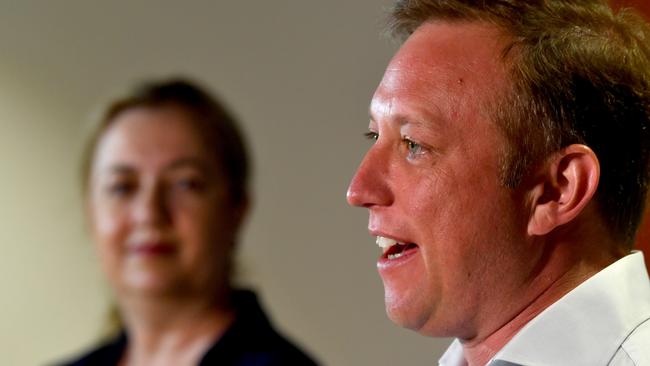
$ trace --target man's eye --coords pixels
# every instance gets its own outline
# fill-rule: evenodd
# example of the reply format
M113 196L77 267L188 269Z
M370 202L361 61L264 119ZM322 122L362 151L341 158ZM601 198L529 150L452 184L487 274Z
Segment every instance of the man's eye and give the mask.
M403 141L408 151L408 158L410 159L415 158L423 154L424 152L424 148L419 144L408 138L404 138Z
M370 131L368 132L367 132L363 135L369 140L376 141L378 138L379 134L375 132Z

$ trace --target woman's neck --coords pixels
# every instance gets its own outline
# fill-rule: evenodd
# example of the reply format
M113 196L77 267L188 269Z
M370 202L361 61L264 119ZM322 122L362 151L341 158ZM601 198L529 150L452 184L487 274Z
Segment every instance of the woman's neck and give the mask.
M151 366L180 365L196 365L212 343L222 335L234 320L234 312L226 301L185 298L178 299L161 297L135 296L123 297L119 304L125 327L128 331L128 343L120 366L143 365Z

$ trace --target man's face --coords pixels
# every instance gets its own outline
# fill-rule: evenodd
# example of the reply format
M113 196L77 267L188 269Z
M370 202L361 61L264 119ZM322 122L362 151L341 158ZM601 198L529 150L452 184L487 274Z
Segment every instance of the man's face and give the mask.
M513 308L508 299L514 299L530 273L526 264L525 215L520 206L521 196L515 191L503 187L500 182L500 160L505 141L489 112L488 103L507 86L503 62L500 57L505 38L493 27L477 23L424 23L408 39L390 63L371 103L370 137L376 139L356 172L348 191L348 203L369 209L369 232L385 244L403 243L386 249L378 261L378 269L384 284L387 313L394 322L431 336L454 336L471 339L484 329L496 327L502 323L497 318Z

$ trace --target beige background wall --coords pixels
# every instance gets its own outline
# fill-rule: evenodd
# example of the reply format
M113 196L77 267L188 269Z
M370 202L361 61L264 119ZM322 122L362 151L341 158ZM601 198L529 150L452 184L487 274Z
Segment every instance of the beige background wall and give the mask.
M374 267L379 251L366 231L367 212L347 207L344 197L347 184L368 145L361 135L367 128L367 104L396 45L381 36L381 20L390 0L311 0L162 2L146 1L0 1L0 290L0 363L4 365L41 365L75 353L92 343L100 329L110 298L97 267L91 244L86 237L78 192L77 171L83 126L93 110L115 91L142 78L180 74L197 78L223 97L242 119L255 160L255 206L240 248L241 281L258 289L278 326L328 365L433 365L448 341L427 339L393 325L384 317L382 285Z

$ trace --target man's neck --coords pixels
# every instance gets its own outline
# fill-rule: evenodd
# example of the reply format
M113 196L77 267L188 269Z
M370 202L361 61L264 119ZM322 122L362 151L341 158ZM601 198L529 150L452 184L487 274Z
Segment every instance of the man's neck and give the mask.
M482 340L472 340L466 341L460 340L463 346L464 354L469 366L481 365L486 365L522 328L544 310L563 296L573 288L558 283L558 285L550 287L540 296L527 306L519 313L500 328Z
M522 308L501 326L495 330L483 336L479 334L474 339L466 340L461 340L464 352L464 356L470 366L480 366L485 365L527 324L547 308L583 282L624 255L620 252L613 251L609 253L602 251L592 252L587 250L575 255L574 248L569 248L565 245L554 246L559 252L550 254L551 259L531 283L525 289L530 290L527 303L523 304ZM521 298L527 298L522 294Z

